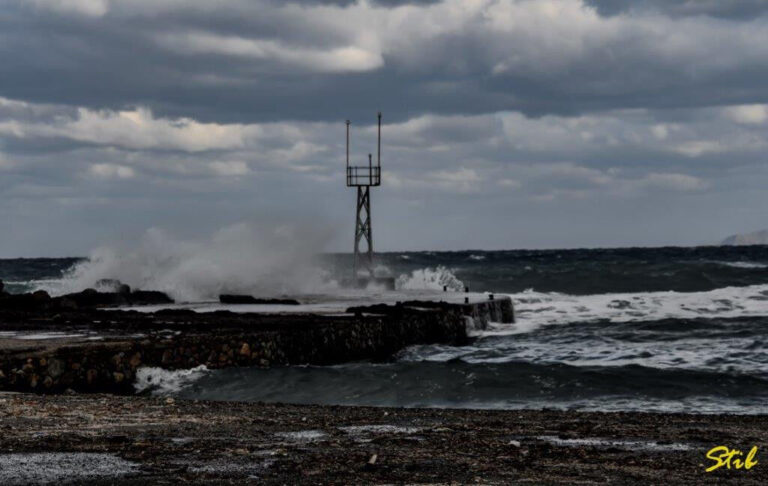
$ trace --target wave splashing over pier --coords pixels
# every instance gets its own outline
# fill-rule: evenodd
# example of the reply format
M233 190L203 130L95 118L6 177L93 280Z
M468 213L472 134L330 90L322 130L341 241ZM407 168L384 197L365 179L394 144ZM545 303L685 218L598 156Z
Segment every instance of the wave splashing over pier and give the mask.
M88 259L77 264L67 272L62 280L42 287L56 294L80 291L103 279L116 279L135 288L159 290L167 293L177 301L187 302L217 300L220 294L251 294L265 296L312 292L336 287L335 282L328 280L328 274L317 262L318 248L323 248L330 237L329 231L312 225L298 224L273 225L250 223L239 223L219 230L209 238L194 240L182 240L161 229L150 229L144 234L136 248L102 247L94 250Z

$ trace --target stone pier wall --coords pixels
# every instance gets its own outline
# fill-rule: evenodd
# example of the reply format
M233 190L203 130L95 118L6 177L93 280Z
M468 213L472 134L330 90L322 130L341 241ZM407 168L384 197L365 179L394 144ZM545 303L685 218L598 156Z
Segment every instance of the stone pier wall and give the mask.
M496 297L492 300L488 300L480 302L468 304L464 304L462 308L465 315L472 318L475 329L482 330L487 329L489 322L504 323L514 323L515 319L513 305L510 297L505 297L500 298Z
M472 319L472 329L485 329L488 322L513 322L514 317L511 300L504 298L467 304L419 301L347 309L346 315L332 316L301 314L241 314L230 312L197 313L186 310L165 310L154 313L98 310L27 312L0 312L0 330L46 330L68 333L98 333L98 339L67 338L33 341L0 338L0 390L51 393L66 391L132 393L137 369L143 366L183 369L204 365L211 369L238 366L259 366L308 364L327 365L360 360L384 360L409 345L439 343L459 345L468 342L467 317Z
M144 337L129 338L105 336L103 341L68 343L53 342L32 345L25 349L0 349L0 390L58 393L69 389L79 392L132 393L136 370L144 365L170 369L183 369L204 365L210 368L304 364L326 365L359 360L383 360L405 347L414 344L439 343L463 344L467 339L464 315L459 309L409 311L397 316L331 317L303 316L260 316L238 317L236 322L210 322L204 325L200 316L192 326L182 320L166 314L155 330L143 330Z

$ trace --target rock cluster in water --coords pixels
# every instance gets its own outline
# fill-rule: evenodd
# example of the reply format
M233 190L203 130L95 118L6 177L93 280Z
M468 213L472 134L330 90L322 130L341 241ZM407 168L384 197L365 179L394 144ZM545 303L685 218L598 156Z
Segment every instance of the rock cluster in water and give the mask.
M132 290L128 285L122 284L117 285L115 292L101 292L91 288L76 293L72 293L57 297L51 297L46 291L40 290L31 293L11 294L4 291L4 284L0 280L0 309L5 310L29 311L40 310L69 310L112 307L131 305L158 305L169 304L174 302L167 294L158 291Z

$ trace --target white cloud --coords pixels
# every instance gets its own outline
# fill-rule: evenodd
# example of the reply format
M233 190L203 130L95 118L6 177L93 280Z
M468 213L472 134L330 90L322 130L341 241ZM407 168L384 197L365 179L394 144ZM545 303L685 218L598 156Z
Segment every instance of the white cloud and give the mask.
M726 107L724 110L726 117L737 123L751 125L765 123L768 118L768 105L762 104L752 104L750 105L741 105Z
M689 175L677 173L649 173L641 182L649 186L670 190L687 192L692 191L698 191L706 189L711 185L709 183L697 177Z
M289 66L293 66L316 72L359 72L373 70L383 66L384 62L380 52L373 52L359 46L351 45L321 49L286 45L274 40L249 39L241 37L217 35L203 32L189 32L185 33L163 34L157 37L158 42L169 49L188 54L216 54L230 56L239 56L264 60L271 60Z
M550 179L554 177L587 182L598 186L608 184L613 181L613 170L610 169L606 170L595 169L578 165L572 162L558 162L556 163L540 163L525 167L525 171L529 176Z
M482 190L480 186L482 179L478 173L474 170L463 167L453 170L443 170L437 171L428 175L427 179L432 181L442 188L448 189L463 193L474 192Z
M136 176L134 169L123 165L104 163L100 163L98 164L94 164L89 167L89 173L97 178L110 179L130 179Z
M155 118L149 109L142 108L120 111L103 110L96 111L85 108L78 108L76 116L58 115L51 120L26 122L13 120L6 122L0 122L0 134L12 135L19 138L50 137L60 137L83 142L133 149L168 149L192 152L219 149L233 149L244 146L246 131L243 125L231 124L202 123L188 118L169 119Z
M721 142L716 140L692 140L683 142L673 147L673 150L678 153L689 157L694 158L709 154L723 152L725 148Z
M289 163L302 161L315 156L327 149L324 145L322 145L313 143L302 140L298 140L287 148L275 150L274 154L278 161Z
M513 189L520 188L522 185L518 180L506 178L502 178L502 179L497 180L497 184L503 187Z
M665 124L656 124L651 127L651 130L654 136L659 140L666 140L669 135L669 127Z
M107 13L109 7L108 0L22 0L23 2L31 4L35 7L62 13L72 13L92 17L100 17Z
M216 175L223 176L237 176L249 174L250 169L246 163L242 161L216 161L208 164L210 168Z

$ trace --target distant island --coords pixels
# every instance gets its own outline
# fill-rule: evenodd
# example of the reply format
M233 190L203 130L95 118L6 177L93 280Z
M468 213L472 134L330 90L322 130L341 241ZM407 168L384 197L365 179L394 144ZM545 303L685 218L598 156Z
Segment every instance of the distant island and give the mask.
M737 246L748 245L764 245L768 244L768 230L761 230L752 233L733 235L722 241L721 245L733 245Z

